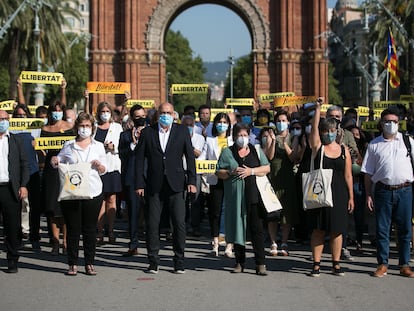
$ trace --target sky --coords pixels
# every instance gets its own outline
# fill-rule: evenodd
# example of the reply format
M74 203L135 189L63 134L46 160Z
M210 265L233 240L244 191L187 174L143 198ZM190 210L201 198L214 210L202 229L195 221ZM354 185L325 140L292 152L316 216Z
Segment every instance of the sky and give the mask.
M169 28L175 31L180 31L183 36L188 39L195 56L200 56L205 62L220 61L227 61L230 54L237 58L249 54L252 47L252 43L249 31L246 25L236 13L222 6L210 4L200 4L192 7L181 13L173 22ZM327 0L328 9L334 7L337 0Z

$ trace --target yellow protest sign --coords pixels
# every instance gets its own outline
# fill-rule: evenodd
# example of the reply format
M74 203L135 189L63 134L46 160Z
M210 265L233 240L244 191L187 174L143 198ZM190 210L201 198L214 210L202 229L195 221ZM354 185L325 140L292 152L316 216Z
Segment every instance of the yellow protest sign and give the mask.
M14 106L16 102L15 100L8 100L0 102L0 110L4 110L10 112L14 110Z
M399 123L399 131L406 131L407 129L407 124L406 120L400 120Z
M196 173L199 174L205 173L209 174L213 174L216 172L217 160L196 160Z
M126 107L130 109L131 107L135 105L139 105L146 109L149 109L154 108L155 104L155 101L153 100L135 100L129 99L131 100L127 100Z
M44 124L43 123L43 119L39 118L11 118L10 121L10 125L9 129L12 130L22 130L37 129L41 128Z
M211 108L210 122L211 121L213 121L215 117L218 113L225 113L227 114L231 112L234 112L234 109L230 108Z
M331 105L329 104L322 104L321 107L321 112L327 112L330 106L331 108Z
M369 115L370 110L369 107L362 106L358 106L357 112L358 110L358 115L361 116L368 117Z
M277 93L263 94L259 95L260 101L263 102L274 102L275 97L276 98L283 97L288 97L293 96L296 94L293 92L279 92Z
M207 94L208 90L208 84L172 84L171 89L171 94Z
M400 100L403 101L407 101L413 103L414 103L414 95L400 95Z
M383 110L384 109L375 109L373 110L374 114L374 118L376 119L380 119L381 118L381 114Z
M95 82L89 81L91 82L87 82L87 89L89 93L110 94L125 94L125 92L130 92L130 83L126 82Z
M378 121L366 121L361 123L361 128L366 131L369 132L378 132Z
M252 98L226 98L226 103L227 105L236 106L253 106L254 104L254 99Z
M43 137L35 138L35 150L44 150L53 149L58 150L62 148L65 143L65 142L70 140L75 139L75 136L60 136L58 137Z
M298 105L302 105L306 103L312 102L316 102L316 101L318 97L314 96L292 96L288 97L283 97L275 98L274 101L274 107L292 106Z
M402 104L403 105L407 108L409 108L409 102L407 101L376 101L378 102L374 102L373 105L374 109L382 109L382 110L386 109L390 106L394 106L398 104Z
M59 85L62 83L63 79L63 74L61 73L48 72L26 71L22 71L20 75L20 79L22 83L32 83L51 84L55 84Z

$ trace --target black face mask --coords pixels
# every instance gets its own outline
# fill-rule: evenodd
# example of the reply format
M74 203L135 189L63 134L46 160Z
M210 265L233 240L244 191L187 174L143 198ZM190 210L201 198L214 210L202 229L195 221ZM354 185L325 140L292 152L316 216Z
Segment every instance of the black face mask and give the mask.
M146 119L144 118L138 118L133 120L135 128L136 127L140 127L145 126L146 122Z

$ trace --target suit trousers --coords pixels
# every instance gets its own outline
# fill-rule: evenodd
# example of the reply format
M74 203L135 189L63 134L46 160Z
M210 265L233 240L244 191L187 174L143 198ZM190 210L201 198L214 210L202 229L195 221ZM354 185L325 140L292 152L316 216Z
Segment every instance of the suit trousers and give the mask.
M130 238L129 249L134 249L138 248L139 242L138 236L139 234L139 213L140 209L143 205L143 200L136 195L134 187L129 185L124 187L125 193L125 197L128 210L129 232Z
M30 176L29 184L27 184L28 194L29 204L30 202L29 223L30 231L29 238L31 242L40 241L40 228L41 208L40 199L41 201L40 194L40 187L41 181L39 171Z
M102 194L89 200L76 200L60 201L61 207L67 228L67 242L68 264L71 265L78 265L78 259L80 235L82 234L83 238L84 257L85 265L90 265L94 264L94 261L96 249L96 229L99 213L103 199L103 195Z
M174 192L169 185L165 177L164 178L160 193L150 194L146 196L147 202L145 211L146 225L147 252L150 265L159 265L160 260L159 256L160 242L159 228L161 215L162 210L164 206L168 208L169 213L173 227L173 239L174 265L175 269L183 269L184 259L184 254L186 234L185 219L185 205L184 192Z
M21 207L20 202L15 197L11 185L0 185L0 209L2 213L5 239L5 244L7 251L7 259L17 261L19 257L18 251L20 247L21 241Z

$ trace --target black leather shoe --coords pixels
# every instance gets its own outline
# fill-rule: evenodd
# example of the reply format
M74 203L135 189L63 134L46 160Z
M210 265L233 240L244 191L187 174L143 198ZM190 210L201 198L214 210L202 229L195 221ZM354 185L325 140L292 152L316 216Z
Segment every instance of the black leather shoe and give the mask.
M17 261L15 260L9 260L8 263L8 269L5 271L8 273L16 273L18 272Z

